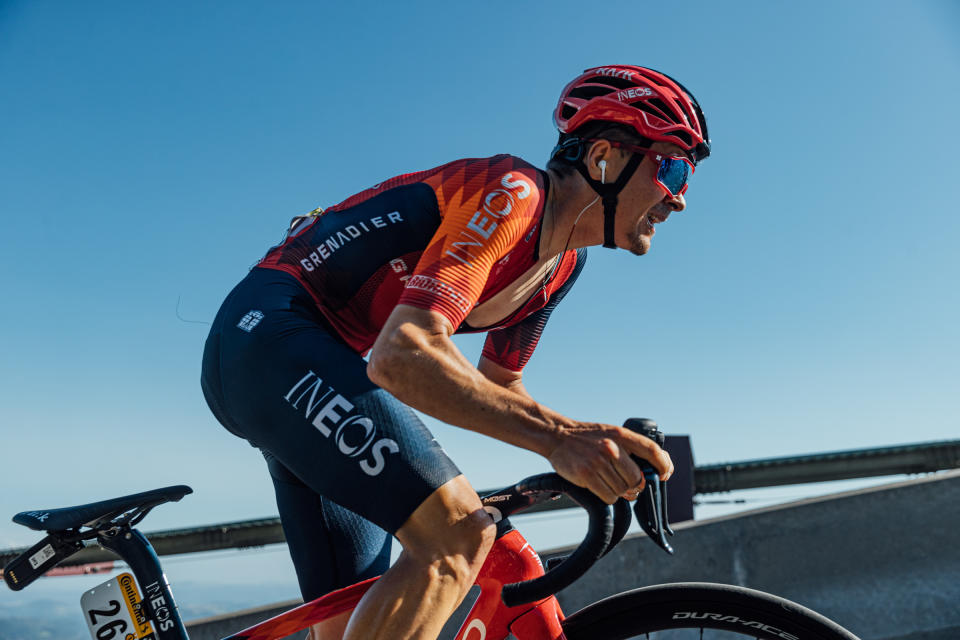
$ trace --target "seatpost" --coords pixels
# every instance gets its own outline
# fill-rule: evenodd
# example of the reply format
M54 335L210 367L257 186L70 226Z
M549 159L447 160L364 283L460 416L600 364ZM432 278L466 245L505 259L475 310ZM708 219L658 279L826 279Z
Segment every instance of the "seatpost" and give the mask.
M101 532L97 539L100 545L116 553L130 566L142 590L143 601L155 628L157 640L189 640L156 552L145 536L137 530L124 525L107 532Z

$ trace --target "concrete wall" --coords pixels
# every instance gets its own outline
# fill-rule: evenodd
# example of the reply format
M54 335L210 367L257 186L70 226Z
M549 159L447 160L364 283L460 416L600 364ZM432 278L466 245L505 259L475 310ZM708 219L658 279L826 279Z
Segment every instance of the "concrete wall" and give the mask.
M727 517L678 524L673 542L677 554L670 557L642 535L627 539L575 584L557 596L568 614L595 600L635 587L675 581L702 581L734 584L771 592L814 609L849 629L863 640L960 640L960 472L953 471L895 484L758 510Z
M960 640L960 488L960 471L950 471L918 479L707 520L675 524L676 535L672 541L677 553L669 557L642 534L627 538L580 580L557 596L566 612L571 613L593 601L631 588L668 582L695 581L729 583L771 592L812 608L844 626L864 640ZM291 603L188 623L191 640L217 640L298 604ZM466 606L447 623L442 638L451 638L466 614ZM301 640L302 633L290 638Z

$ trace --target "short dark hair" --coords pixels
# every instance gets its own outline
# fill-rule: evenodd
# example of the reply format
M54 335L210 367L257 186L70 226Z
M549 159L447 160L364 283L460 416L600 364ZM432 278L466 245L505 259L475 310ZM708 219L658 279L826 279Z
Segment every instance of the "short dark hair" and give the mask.
M552 156L545 167L564 177L572 174L576 171L575 166L580 160L585 148L573 159L569 153L560 152L560 147L563 143L575 138L582 140L584 145L589 144L585 141L602 138L615 142L621 142L641 146L649 146L654 142L637 133L632 127L616 123L601 121L592 121L572 132L560 134L557 145Z

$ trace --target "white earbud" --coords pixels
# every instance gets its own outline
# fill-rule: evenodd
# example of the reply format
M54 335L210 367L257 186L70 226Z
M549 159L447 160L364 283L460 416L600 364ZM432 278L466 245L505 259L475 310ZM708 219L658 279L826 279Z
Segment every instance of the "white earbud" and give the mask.
M600 160L598 163L598 167L600 168L601 172L601 183L604 184L605 182L605 172L606 164L607 164L605 160Z

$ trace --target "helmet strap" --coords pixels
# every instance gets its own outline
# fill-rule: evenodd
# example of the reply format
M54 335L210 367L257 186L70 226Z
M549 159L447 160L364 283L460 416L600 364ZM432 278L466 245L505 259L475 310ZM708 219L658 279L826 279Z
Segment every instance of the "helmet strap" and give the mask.
M616 249L615 238L615 215L618 202L618 195L622 190L635 172L643 158L642 154L634 153L624 167L616 181L612 183L603 183L594 179L590 176L586 166L582 160L574 165L590 186L602 198L604 218L604 238L603 247Z

